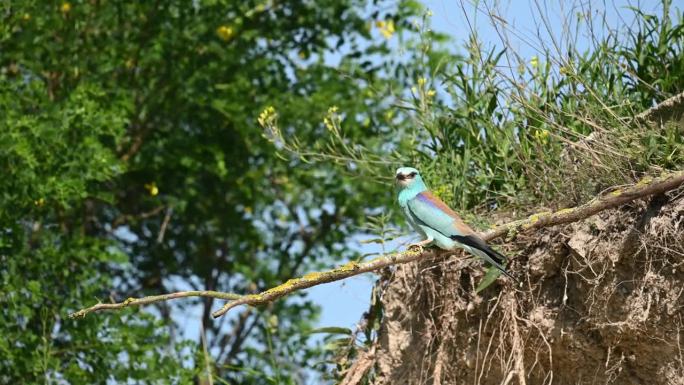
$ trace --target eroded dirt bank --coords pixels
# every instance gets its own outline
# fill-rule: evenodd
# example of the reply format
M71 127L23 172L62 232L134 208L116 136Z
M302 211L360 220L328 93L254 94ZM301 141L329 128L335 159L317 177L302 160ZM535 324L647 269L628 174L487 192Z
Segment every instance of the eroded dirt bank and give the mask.
M390 278L384 281L382 300L385 310L375 360L376 384L684 384L683 316L684 302L684 190L679 189L667 195L635 202L576 223L519 235L499 249L514 257L511 268L523 281L518 288L509 280L501 279L478 295L473 292L484 271L479 262L455 256L439 263L424 261L398 266Z

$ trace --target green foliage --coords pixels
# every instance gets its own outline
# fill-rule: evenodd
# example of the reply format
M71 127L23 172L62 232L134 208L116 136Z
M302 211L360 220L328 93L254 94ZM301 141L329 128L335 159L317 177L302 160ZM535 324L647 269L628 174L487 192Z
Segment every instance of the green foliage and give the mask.
M124 123L117 105L109 105L102 92L88 87L78 88L66 99L51 104L41 81L18 81L4 82L0 94L0 109L4 118L0 123L0 162L6 176L0 183L0 216L3 232L0 242L0 283L2 287L0 320L3 338L0 342L0 382L51 383L58 378L77 384L99 372L103 378L115 381L174 379L181 382L186 376L168 355L162 353L158 346L168 344L168 336L152 316L140 314L105 319L65 320L67 312L102 295L102 288L111 287L111 278L101 274L98 267L123 260L110 240L86 236L80 231L70 231L81 219L68 214L89 199L111 199L111 195L97 186L118 175L123 171L111 147L124 135Z
M494 267L489 267L485 275L482 279L478 284L478 285L475 289L475 293L479 293L487 288L493 283L495 282L498 277L502 274L502 271Z
M0 382L5 383L189 383L210 366L216 383L298 383L309 374L306 368L321 355L300 331L310 329L319 309L303 297L275 303L266 310L239 312L215 323L208 314L219 305L210 300L159 305L153 316L144 311L98 314L74 321L63 318L71 311L102 301L194 288L243 293L266 289L303 272L357 256L343 246L347 236L363 223L369 196L384 192L380 185L362 186L356 194L349 194L354 178L338 176L332 164L312 165L294 157L281 160L256 123L258 113L267 105L277 105L282 127L308 144L327 132L321 121L331 105L338 106L349 118L346 128L356 140L374 134L387 109L386 90L404 89L406 77L396 72L399 65L383 58L393 40L411 38L410 20L421 8L414 2L323 1L319 2L229 1L176 1L123 3L91 1L39 2L25 0L1 5L0 25L0 168L6 173L0 184L0 277L3 289L0 295ZM210 361L201 353L200 342L183 341L186 332L198 327L188 305L199 305Z
M579 13L576 19L568 18L566 30L574 32L557 43L553 36L538 36L538 40L523 42L541 52L540 56L524 57L505 39L501 45L484 48L474 29L464 45L463 55L457 59L436 62L423 57L411 90L396 103L410 114L416 127L408 132L401 126L358 143L349 139L341 121L329 145L315 147L321 153L306 155L318 160L336 159L343 163L352 162L368 174L391 176L391 167L410 164L419 168L435 193L456 208L466 212L506 207L533 210L541 205L572 206L585 201L608 186L632 182L645 173L679 168L684 160L681 130L674 124L652 125L635 118L639 113L683 90L684 19L681 10L671 8L669 1L663 1L656 16L637 9L626 9L624 18L634 17L634 24L614 26L599 14ZM308 152L286 141L283 149L302 154ZM537 14L541 23L550 23L547 11L539 7ZM577 43L585 33L597 35L582 47ZM492 15L492 25L502 22Z
M419 160L433 175L432 180L446 181L447 196L463 209L480 208L490 209L497 206L538 206L540 202L564 206L578 204L610 185L633 181L639 174L661 168L675 168L683 162L681 134L673 127L649 127L633 119L635 115L660 101L682 91L684 76L680 53L684 48L684 34L681 11L676 12L677 23L672 23L668 1L663 4L663 19L637 11L635 28L611 29L600 17L577 20L607 32L605 36L583 52L571 44L561 47L547 47L543 40L536 42L547 54L542 58L534 57L525 62L509 47L483 50L475 35L466 43L467 56L451 70L437 76L444 76L446 87L454 105L442 105L436 119L427 119L423 142L428 149ZM518 74L500 69L507 63L517 63Z
M576 205L610 185L633 181L640 173L659 168L675 168L683 161L681 134L675 128L647 127L631 118L659 101L682 91L684 76L680 53L684 47L684 32L681 27L681 13L677 13L678 23L637 12L635 29L610 30L607 24L593 26L608 32L587 51L580 51L570 43L563 47L546 47L543 40L534 43L548 53L543 58L531 57L527 63L510 47L483 50L475 34L467 41L465 60L435 76L443 82L453 104L439 105L439 112L419 110L424 129L421 142L426 150L420 150L419 164L427 170L428 179L442 182L434 188L444 191L441 195L463 210L477 208L538 206L540 202L563 206ZM603 19L587 16L576 23L598 24ZM508 63L517 63L519 73L503 70ZM592 134L589 146L583 146L581 139ZM670 15L665 1L664 15Z

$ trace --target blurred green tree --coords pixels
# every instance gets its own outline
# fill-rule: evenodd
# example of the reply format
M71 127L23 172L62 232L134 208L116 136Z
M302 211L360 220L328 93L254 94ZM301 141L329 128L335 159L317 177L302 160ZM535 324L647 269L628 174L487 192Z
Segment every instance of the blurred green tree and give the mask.
M332 163L311 165L298 156L281 160L256 123L258 113L268 105L277 105L281 127L305 143L327 135L323 119L329 106L337 106L347 116L345 129L353 138L373 138L391 121L399 129L409 123L388 112L390 96L403 90L415 73L416 56L409 54L395 60L387 54L393 41L411 37L421 10L415 1L201 1L107 2L99 1L43 2L25 0L0 5L0 168L4 173L0 187L0 383L186 383L202 377L199 372L210 366L214 375L230 383L300 383L319 354L303 333L316 318L319 308L303 299L281 301L261 310L246 310L214 322L209 312L220 305L208 299L156 306L157 317L138 309L74 320L64 318L69 312L95 302L192 288L244 293L271 287L301 272L354 256L343 244L366 215L370 196L389 196L381 184L356 184L356 193L349 194L354 172L339 176ZM201 341L184 341L173 316L200 305L208 355L202 354Z

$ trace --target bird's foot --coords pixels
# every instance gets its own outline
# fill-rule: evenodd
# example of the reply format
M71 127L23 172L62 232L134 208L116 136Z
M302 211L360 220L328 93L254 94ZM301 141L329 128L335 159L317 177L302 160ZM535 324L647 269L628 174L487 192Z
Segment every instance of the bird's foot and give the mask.
M410 251L412 251L422 253L424 249L423 244L419 243L415 243L411 244L406 248Z
M431 244L433 240L434 239L425 239L425 240L415 243L409 244L408 249L412 251L423 252L425 247Z

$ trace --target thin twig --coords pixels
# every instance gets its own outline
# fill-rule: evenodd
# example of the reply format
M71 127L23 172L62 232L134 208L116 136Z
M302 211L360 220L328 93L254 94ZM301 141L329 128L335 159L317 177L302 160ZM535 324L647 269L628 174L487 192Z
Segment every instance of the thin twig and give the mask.
M206 336L204 326L200 323L200 330L201 334L200 334L202 345L202 350L205 366L205 370L204 375L200 374L200 379L204 378L207 384L208 385L213 385L213 376L211 364L211 360L209 356L207 345ZM205 382L200 380L200 383L205 383Z
M170 207L166 210L166 213L158 234L157 239L157 243L160 244L163 242L164 236L168 225L172 214L173 213L173 209L174 208Z
M242 295L230 293L214 291L181 291L162 295L148 296L140 298L129 298L122 302L118 303L99 303L88 308L82 309L68 316L71 318L83 317L89 313L104 310L111 310L120 309L133 306L142 306L154 303L181 298L192 297L209 297L227 300L236 300L242 298Z
M125 214L116 218L112 223L111 226L114 229L126 223L131 220L140 220L149 218L158 214L167 206L162 205L158 206L151 210L137 215L131 215Z

